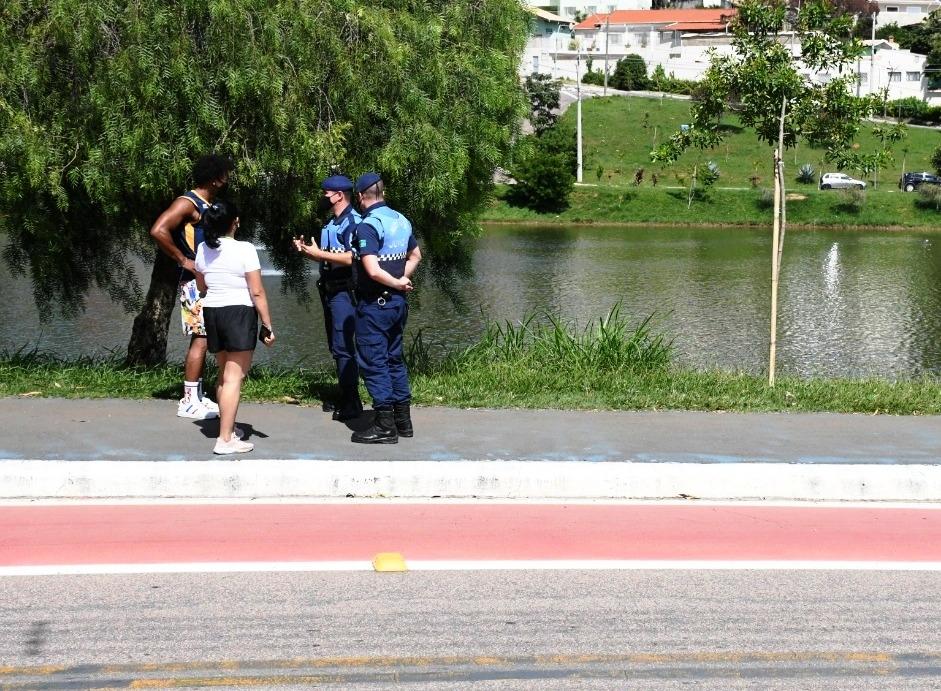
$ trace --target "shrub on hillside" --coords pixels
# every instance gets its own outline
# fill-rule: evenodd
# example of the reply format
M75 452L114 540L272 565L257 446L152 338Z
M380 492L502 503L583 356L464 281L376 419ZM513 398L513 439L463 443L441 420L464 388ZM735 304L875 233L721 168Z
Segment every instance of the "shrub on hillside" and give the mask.
M800 168L796 178L798 182L805 184L815 183L816 177L816 172L811 164L803 164Z
M650 82L647 76L646 63L640 55L634 54L629 54L618 61L613 73L609 79L609 85L619 90L644 90L649 88Z
M582 83L594 85L604 85L604 75L602 71L592 71L590 70L585 73L582 78Z
M513 168L513 177L518 181L505 198L510 204L524 207L540 212L562 211L567 207L569 197L574 185L577 162L576 157L574 131L563 122L548 129L538 136L530 135L521 142L518 150L522 153L519 163Z
M930 209L937 211L941 211L941 186L925 184L918 187L918 195L915 201L916 205L921 208Z

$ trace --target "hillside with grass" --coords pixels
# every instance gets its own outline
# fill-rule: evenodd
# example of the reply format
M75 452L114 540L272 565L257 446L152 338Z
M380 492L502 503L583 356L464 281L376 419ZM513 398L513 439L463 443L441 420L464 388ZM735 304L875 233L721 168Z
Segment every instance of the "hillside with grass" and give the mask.
M724 119L725 139L716 149L687 151L675 164L653 164L649 152L689 120L690 102L667 98L610 97L586 100L583 104L584 154L584 185L575 187L567 208L555 213L539 213L511 203L504 187L482 219L490 222L674 224L687 225L763 225L771 223L771 147L759 142L753 131L742 127L732 114ZM824 151L802 145L785 153L789 223L796 226L822 227L916 228L941 227L941 189L934 199L924 199L917 193L902 193L897 187L902 171L932 170L931 155L941 142L941 130L911 127L905 140L893 145L894 163L879 172L877 184L867 175L868 189L862 193L839 190L817 190L817 180L822 172L837 172L836 168L824 161ZM703 169L710 161L718 165L719 177L712 187L689 194L693 168ZM871 133L874 123L863 123L857 144L862 152L874 151L880 143ZM558 125L574 132L575 109L569 108ZM803 164L814 168L813 182L798 182L797 175ZM858 171L844 170L848 174L862 179Z

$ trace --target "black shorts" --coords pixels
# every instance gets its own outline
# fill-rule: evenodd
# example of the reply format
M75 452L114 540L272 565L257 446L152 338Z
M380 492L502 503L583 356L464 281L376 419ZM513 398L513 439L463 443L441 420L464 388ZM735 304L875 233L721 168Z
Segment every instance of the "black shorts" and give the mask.
M237 305L219 307L202 307L208 342L208 349L210 353L242 351L253 351L257 345L258 319L256 310L253 306Z

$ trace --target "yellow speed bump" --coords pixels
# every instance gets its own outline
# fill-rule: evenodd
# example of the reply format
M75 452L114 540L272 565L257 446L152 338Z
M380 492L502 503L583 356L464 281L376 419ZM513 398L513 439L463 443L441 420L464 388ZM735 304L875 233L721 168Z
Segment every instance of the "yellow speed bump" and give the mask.
M383 552L375 555L372 562L375 572L403 572L407 571L407 567L403 555L399 553L391 552Z

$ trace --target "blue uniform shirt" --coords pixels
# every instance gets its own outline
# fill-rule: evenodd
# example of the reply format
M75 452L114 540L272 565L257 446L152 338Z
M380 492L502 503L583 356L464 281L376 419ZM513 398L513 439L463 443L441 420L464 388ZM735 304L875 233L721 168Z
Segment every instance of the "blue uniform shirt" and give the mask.
M352 205L348 205L346 209L337 217L332 218L322 229L320 241L320 247L323 251L333 253L341 253L350 252L353 232L357 225L361 222L362 218ZM334 280L350 277L352 271L349 267L337 265L323 260L320 266L320 273L322 277Z
M204 229L202 221L205 213L211 204L191 190L180 196L191 202L199 213L200 218L196 223L188 222L182 225L171 234L171 238L176 246L187 258L195 260L197 247L204 241ZM181 268L180 282L186 282L195 279L195 274Z
M370 255L377 256L380 267L397 279L404 275L407 254L417 246L411 224L405 216L387 206L384 202L378 202L367 209L361 223L355 229L353 250L357 259ZM358 289L364 293L378 293L388 289L369 278L364 271L360 271L358 277Z

